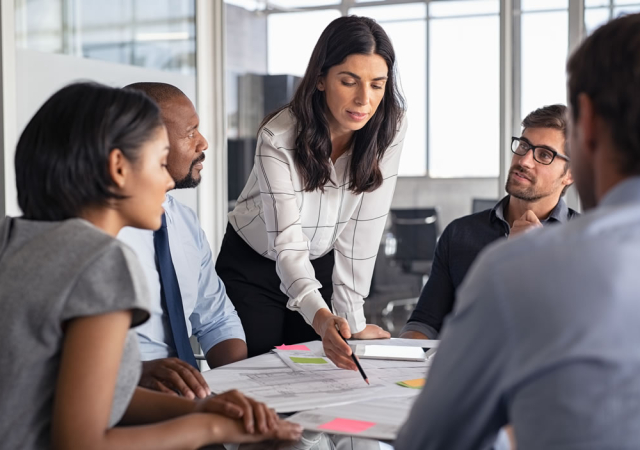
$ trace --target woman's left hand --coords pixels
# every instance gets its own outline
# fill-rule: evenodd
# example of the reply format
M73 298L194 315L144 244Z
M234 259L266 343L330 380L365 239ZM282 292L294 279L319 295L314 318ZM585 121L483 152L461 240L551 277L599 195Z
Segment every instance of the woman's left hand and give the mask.
M388 339L391 337L389 332L376 325L372 324L367 324L365 328L361 331L352 335L352 339Z

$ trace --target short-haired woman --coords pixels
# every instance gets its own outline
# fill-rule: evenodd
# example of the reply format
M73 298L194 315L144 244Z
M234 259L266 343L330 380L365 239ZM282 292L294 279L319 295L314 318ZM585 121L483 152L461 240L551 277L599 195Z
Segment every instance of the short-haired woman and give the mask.
M324 30L314 49L305 74L291 102L265 118L259 132L254 168L232 212L216 267L243 323L250 356L263 353L282 343L290 344L322 338L325 352L339 367L355 370L355 365L349 357L351 350L340 336L366 339L389 337L389 333L365 321L363 304L369 290L376 256L394 191L402 145L406 129L404 102L398 87L394 49L386 33L373 19L350 16L336 19Z
M143 93L86 83L67 86L48 99L25 128L18 143L15 160L18 200L24 216L0 220L0 418L1 447L15 449L194 449L213 442L253 441L269 438L296 438L301 430L277 420L274 412L234 391L199 402L137 388L141 368L135 332L130 329L148 319L146 288L142 271L133 252L114 238L124 225L154 230L160 227L165 193L174 184L166 169L168 138L157 106ZM117 424L145 426L113 427Z

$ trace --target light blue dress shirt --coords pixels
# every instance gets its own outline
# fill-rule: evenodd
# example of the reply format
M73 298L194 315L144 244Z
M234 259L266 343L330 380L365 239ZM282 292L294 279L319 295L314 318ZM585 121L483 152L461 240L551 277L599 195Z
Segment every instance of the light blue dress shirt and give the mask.
M445 450L484 449L492 444L500 427L508 423L513 424L519 450L560 449L573 450L640 449L640 286L640 176L622 182L609 191L598 208L564 225L532 231L512 241L504 241L490 246L475 262L460 289L454 313L446 321L439 348L426 383L395 443L396 450Z
M187 329L190 335L196 335L205 355L214 346L222 341L234 338L245 340L245 334L240 320L226 293L224 285L215 272L211 249L194 211L167 194L164 206L166 216L171 254L181 292ZM142 359L147 360L176 356L175 351L167 342L171 335L168 320L161 307L160 282L156 264L153 237L153 231L126 227L117 236L135 251L144 270L150 293L150 319L144 324L136 328L138 334Z

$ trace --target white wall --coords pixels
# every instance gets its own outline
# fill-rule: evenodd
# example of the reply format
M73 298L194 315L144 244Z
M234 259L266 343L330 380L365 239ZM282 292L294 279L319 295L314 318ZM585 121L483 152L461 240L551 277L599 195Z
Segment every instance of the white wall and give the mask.
M18 136L33 115L49 96L62 87L74 81L83 80L93 80L107 85L120 87L134 82L147 81L158 81L172 84L180 88L195 103L196 95L196 81L195 76L160 71L57 54L44 53L25 49L16 49L16 88L17 106L16 117ZM15 174L13 164L5 168L5 184L7 203L6 214L11 215L19 215L20 211L17 204L17 195L15 185ZM197 211L197 190L173 191L179 199ZM13 161L15 142L10 151L8 160Z
M448 179L439 179L423 177L398 177L395 194L392 203L392 208L415 208L438 207L439 211L440 232L454 219L470 214L472 210L472 202L473 198L493 199L498 198L498 178Z
M485 199L499 199L506 195L503 187L499 187L497 178L444 179L438 179L423 177L399 177L391 208L416 208L439 207L440 232L445 228L452 220L470 214L472 210L472 202L474 198ZM564 198L568 206L580 212L581 208L578 195L575 187L571 187L567 192Z

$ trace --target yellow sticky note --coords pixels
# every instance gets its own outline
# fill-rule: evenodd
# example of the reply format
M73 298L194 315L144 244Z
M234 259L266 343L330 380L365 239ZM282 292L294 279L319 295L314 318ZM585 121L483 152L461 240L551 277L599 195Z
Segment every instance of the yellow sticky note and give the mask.
M396 383L401 386L415 389L419 389L423 387L425 383L425 379L423 378L418 378L420 379L407 380L399 382Z

